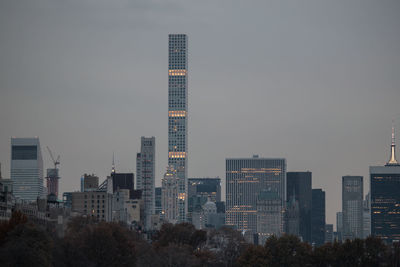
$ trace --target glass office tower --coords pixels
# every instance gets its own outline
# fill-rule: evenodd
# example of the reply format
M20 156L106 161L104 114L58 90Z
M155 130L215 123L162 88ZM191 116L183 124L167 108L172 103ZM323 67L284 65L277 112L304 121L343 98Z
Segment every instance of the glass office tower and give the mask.
M144 204L144 218L146 231L147 230L151 229L151 217L154 213L155 197L155 137L141 137L141 149L140 153L137 153L137 163L136 167L137 181L137 189L142 190L142 197Z
M386 243L399 242L400 238L400 164L397 162L395 154L395 144L394 127L392 127L392 134L391 155L388 163L384 166L370 166L370 177L371 223L371 235L379 237L385 241Z
M299 208L299 233L303 240L304 241L311 242L311 219L312 197L312 173L308 171L306 172L287 172L287 200L291 201L293 197L298 202Z
M342 234L343 240L349 239L352 240L356 238L363 238L363 176L342 176L342 201L343 223L343 230Z
M177 177L179 186L178 193L178 205L179 209L178 222L182 222L186 221L187 202L187 190L186 186L187 182L187 143L188 139L187 135L188 131L187 127L188 111L188 39L186 34L169 34L168 64L168 165L174 169Z
M275 195L279 198L280 208L283 214L284 206L286 202L286 159L259 158L257 155L252 158L246 158L226 159L226 224L235 226L237 230L244 231L250 231L256 234L257 228L257 203L261 190Z
M319 246L325 243L325 226L326 222L325 207L325 192L321 189L312 189L312 200L311 223L311 238L312 242L317 246Z
M44 197L46 193L43 186L43 163L40 145L39 138L11 138L11 179L13 182L13 192L14 196L22 200L29 201L36 201L38 197Z

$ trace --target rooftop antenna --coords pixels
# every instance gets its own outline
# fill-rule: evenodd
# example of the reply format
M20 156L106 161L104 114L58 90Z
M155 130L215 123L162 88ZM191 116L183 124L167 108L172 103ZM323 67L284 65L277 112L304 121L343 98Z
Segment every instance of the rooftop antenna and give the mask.
M391 150L391 154L390 159L386 165L386 166L395 165L399 165L399 164L396 159L395 152L395 146L396 148L395 141L395 133L394 120L392 120L392 133Z
M114 174L115 172L115 156L113 151L112 164L112 169L111 174Z

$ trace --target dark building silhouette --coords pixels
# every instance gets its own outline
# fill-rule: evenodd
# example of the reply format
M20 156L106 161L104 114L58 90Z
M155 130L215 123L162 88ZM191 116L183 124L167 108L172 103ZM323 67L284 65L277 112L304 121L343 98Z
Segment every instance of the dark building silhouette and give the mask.
M315 244L315 246L319 246L325 243L325 192L321 189L312 189L312 200L311 223L311 242Z
M188 212L187 217L190 222L193 212L201 210L203 205L209 200L216 203L221 201L221 178L188 178Z
M292 196L287 203L285 214L285 233L291 235L300 236L299 231L299 227L300 223L299 218L300 220L299 203L295 198L296 197Z
M130 194L132 194L132 192L134 189L134 174L132 173L121 173L113 172L111 173L113 188L113 192L117 191L119 189L126 189L130 190Z
M394 127L392 127L392 135L391 154L390 159L385 166L370 166L370 185L371 207L371 235L379 237L385 241L386 243L399 242L400 238L400 165L397 161L395 155L395 142Z
M94 191L98 190L99 184L99 177L98 177L93 174L92 175L88 174L84 174L83 179L83 192Z
M160 187L156 187L155 190L155 214L160 215L162 211L162 188Z
M291 201L293 197L298 202L299 208L299 234L302 239L307 242L311 242L311 219L312 197L312 172L287 172L287 199Z
M218 213L225 213L225 202L223 201L219 201L221 202L216 202L217 212Z

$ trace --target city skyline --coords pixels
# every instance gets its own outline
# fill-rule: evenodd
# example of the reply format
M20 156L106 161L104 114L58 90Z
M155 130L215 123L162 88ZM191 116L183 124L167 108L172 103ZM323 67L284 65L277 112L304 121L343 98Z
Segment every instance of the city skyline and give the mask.
M258 8L243 6L230 7L222 22L218 17L223 15L221 5L211 11L202 9L197 12L191 3L186 4L175 2L174 6L186 10L186 14L170 9L159 11L163 4L153 2L147 6L136 6L128 11L146 10L136 18L146 26L138 26L130 13L117 8L111 13L105 12L107 4L101 4L99 9L93 10L81 3L64 4L67 9L61 13L56 3L50 5L52 12L47 12L27 2L30 12L23 11L14 3L5 2L0 4L1 17L8 23L1 23L1 55L4 59L0 64L0 159L3 177L10 178L10 137L39 136L43 147L50 146L61 155L60 176L60 193L79 189L79 176L85 173L95 173L103 180L110 172L112 151L115 151L118 170L132 173L135 169L135 155L140 149L139 136L155 136L157 140L156 186L159 186L166 166L167 137L165 120L167 91L165 69L167 59L166 40L169 33L184 32L191 38L190 141L189 177L221 177L224 197L224 162L226 157L249 157L255 153L263 157L286 157L288 171L311 171L313 175L313 188L322 188L326 193L327 223L335 223L335 212L340 210L341 177L345 175L369 176L368 169L370 165L383 165L387 162L390 148L390 120L396 119L398 129L400 115L397 103L400 96L398 38L398 4L372 4L361 7L338 1L338 3L314 5L308 12L303 6L294 11L283 4L258 4ZM50 157L42 148L44 169L52 167ZM333 12L324 17L320 15L329 9ZM365 195L370 184L364 180ZM243 21L234 19L243 14ZM169 21L170 25L164 26L163 20ZM341 19L337 21L336 14L341 14ZM334 30L332 36L326 28ZM210 23L217 25L212 30ZM120 104L110 104L113 100Z

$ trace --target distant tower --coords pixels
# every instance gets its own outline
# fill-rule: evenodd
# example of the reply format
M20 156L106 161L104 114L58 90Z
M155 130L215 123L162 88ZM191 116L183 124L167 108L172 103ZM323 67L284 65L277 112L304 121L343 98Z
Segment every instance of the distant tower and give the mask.
M287 200L291 200L294 195L297 202L298 200L299 210L299 234L302 238L302 240L307 242L311 242L311 219L312 197L312 173L308 171L306 172L287 172Z
M155 137L141 137L141 149L140 153L137 153L136 165L137 185L137 189L142 190L142 197L144 204L144 215L145 229L150 230L151 228L151 217L155 212Z
M383 240L387 243L398 242L400 241L400 207L400 165L397 161L395 155L395 136L394 125L392 125L391 157L385 166L370 166L370 197L371 231L371 235L381 238Z
M176 172L172 167L168 167L163 179L162 180L162 217L167 221L171 223L177 223L179 218L178 195L179 186L179 182L177 177Z
M176 171L176 175L179 182L179 219L180 223L186 221L187 203L187 191L186 187L187 181L187 162L188 140L188 129L187 125L188 121L188 38L186 34L169 34L168 64L168 165L173 167Z
M43 183L43 163L40 145L39 138L35 137L36 138L11 138L11 179L13 182L13 192L14 196L20 199L28 201L36 201L38 197L42 197L45 195Z
M342 236L343 240L349 239L351 240L357 238L363 238L363 176L342 176L342 201L343 223L343 229Z
M57 198L58 198L59 184L59 178L60 180L59 174L59 170L56 166L60 164L60 156L57 157L57 159L54 159L53 155L48 146L47 149L50 155L53 165L54 163L54 168L51 168L47 169L46 183L48 192L46 193L49 195L53 195Z
M325 227L326 223L325 208L325 192L321 189L312 189L312 197L311 226L312 224L311 231L311 238L312 242L317 246L319 246L325 243Z

